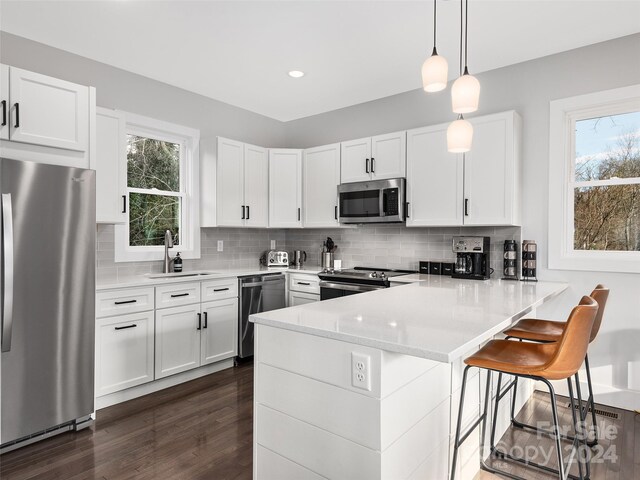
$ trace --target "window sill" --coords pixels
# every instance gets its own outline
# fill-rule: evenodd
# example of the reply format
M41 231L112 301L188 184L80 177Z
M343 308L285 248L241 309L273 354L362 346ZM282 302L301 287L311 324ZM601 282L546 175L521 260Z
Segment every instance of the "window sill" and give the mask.
M624 273L640 273L640 252L574 252L576 253L555 256L550 254L548 268L551 270L563 270Z

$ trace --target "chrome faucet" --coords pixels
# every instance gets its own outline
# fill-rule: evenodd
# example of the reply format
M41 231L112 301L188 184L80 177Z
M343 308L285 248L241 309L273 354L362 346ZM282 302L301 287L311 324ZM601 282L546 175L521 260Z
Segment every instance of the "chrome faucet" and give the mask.
M174 247L173 238L172 232L168 228L165 232L164 241L164 253L165 251L164 260L163 273L170 273L170 269L173 259L169 255L168 249Z

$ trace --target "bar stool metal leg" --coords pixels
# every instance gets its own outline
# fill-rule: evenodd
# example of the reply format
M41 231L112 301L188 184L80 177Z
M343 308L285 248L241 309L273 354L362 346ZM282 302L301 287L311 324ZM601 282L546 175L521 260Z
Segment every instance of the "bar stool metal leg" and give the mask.
M597 445L599 437L599 431L596 416L595 410L595 406L590 369L588 353L585 357L585 365L587 380L588 392L589 396L587 402L587 411L590 407L591 411L593 435L593 439L586 443L591 447Z
M576 436L572 442L572 450L571 454L569 458L567 470L571 470L570 469L576 450L579 446L580 442L579 440L580 436L578 424L578 417L582 420L582 407L580 406L580 413L579 417L576 413L576 408L573 391L572 383L572 379L570 376L567 380L573 424L575 428L576 432ZM578 457L578 462L579 475L581 479L584 478L583 473L583 467L582 463Z
M589 442L587 441L588 435L586 428L586 419L589 406L588 401L584 410L582 408L582 398L579 374L577 371L575 377L577 397L577 402L580 407L578 410L580 413L580 421L576 436L581 439L584 449L579 449L578 453L579 455L579 460L583 461L586 467L586 480L589 480L590 476L590 466L591 454Z

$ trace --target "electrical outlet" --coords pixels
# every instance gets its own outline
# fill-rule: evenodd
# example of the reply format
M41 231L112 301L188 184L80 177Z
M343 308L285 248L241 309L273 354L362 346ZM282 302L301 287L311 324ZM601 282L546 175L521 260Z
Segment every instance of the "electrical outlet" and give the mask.
M276 248L276 240L271 240L270 243L270 249L273 250Z
M360 353L352 352L352 386L369 391L371 391L371 357Z
M218 240L217 243L217 250L218 252L222 252L224 247L223 246L223 240Z

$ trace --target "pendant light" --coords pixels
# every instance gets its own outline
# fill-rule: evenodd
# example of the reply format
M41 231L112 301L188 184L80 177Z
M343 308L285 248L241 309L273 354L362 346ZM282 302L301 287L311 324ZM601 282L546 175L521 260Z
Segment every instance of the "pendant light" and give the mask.
M449 152L454 153L464 153L470 151L472 143L473 133L473 126L464 118L461 112L455 121L451 123L447 129L447 147ZM456 82L462 78L463 52L463 23L462 18L463 12L461 0L461 12L460 35L460 69L461 77ZM454 112L456 111L454 101ZM452 89L452 99L453 97L453 87Z
M434 44L432 54L422 65L422 74L423 88L425 92L435 92L440 91L446 88L448 80L448 64L446 59L437 53L436 44L437 13L436 8L437 0L434 0L434 24L433 28L434 36Z
M447 141L448 151L452 153L464 153L470 151L473 137L473 127L469 121L465 120L461 114L459 114L457 120L451 123L447 129Z
M464 71L458 79L453 83L451 91L452 105L453 112L461 114L475 112L478 108L480 89L480 84L476 77L469 74L467 65L468 49L468 41L467 37L468 25L468 0L465 0L464 29ZM462 0L461 1L461 36L462 34ZM461 55L462 53L462 40L461 42Z

